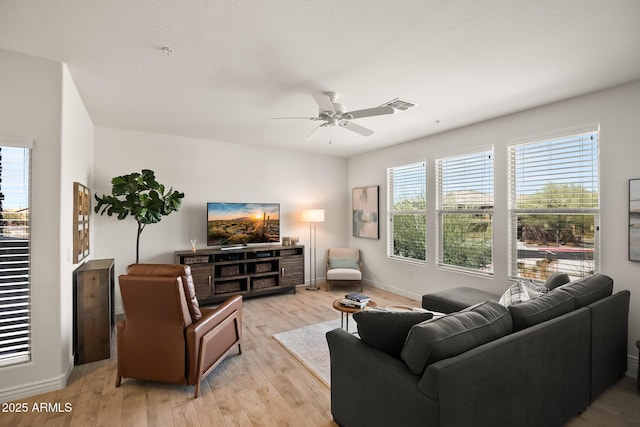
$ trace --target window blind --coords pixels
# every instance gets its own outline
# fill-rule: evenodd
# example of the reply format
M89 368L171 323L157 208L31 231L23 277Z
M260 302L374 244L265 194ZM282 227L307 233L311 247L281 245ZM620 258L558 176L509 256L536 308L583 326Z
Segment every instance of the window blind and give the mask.
M599 134L597 130L593 130L511 145L509 149L509 174L510 242L511 246L510 276L515 277L527 277L543 280L555 271L566 272L575 279L599 271Z
M2 145L0 149L0 366L30 361L31 339L30 335L31 323L30 300L30 149L17 146Z
M598 178L598 131L578 134L511 146L510 151L511 181L510 204L513 209L522 209L552 210L565 208L573 210L590 210L599 208Z
M493 150L471 153L436 160L438 239L438 264L466 270L470 269L484 273L492 273L492 228L494 188L493 175Z
M389 168L387 172L388 176L388 216L390 223L388 229L388 239L387 252L389 257L420 261L426 261L426 162L416 163Z

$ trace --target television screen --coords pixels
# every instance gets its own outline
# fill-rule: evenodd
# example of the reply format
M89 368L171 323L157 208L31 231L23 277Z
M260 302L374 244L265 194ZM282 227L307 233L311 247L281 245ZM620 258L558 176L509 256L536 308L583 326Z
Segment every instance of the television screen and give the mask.
M207 206L207 246L218 246L260 243L278 243L280 239L280 203L231 203L209 202Z

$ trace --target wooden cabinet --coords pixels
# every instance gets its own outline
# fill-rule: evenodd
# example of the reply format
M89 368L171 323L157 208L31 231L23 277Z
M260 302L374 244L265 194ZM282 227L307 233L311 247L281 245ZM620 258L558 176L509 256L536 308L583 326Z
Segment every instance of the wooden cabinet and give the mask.
M200 302L216 302L224 300L230 296L239 294L248 297L277 292L291 291L295 293L296 287L304 283L304 245L289 246L272 245L255 247L241 247L228 250L218 249L206 249L195 251L178 251L174 253L174 263L190 265L197 297Z
M111 351L111 342L113 330L115 324L114 299L114 259L102 259L89 261L84 264L75 271L74 284L74 351L75 363L81 364L109 358Z

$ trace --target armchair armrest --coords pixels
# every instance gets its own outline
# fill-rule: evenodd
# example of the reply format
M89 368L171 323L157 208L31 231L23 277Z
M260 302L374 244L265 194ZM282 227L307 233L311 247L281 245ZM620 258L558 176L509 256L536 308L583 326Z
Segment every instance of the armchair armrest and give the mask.
M202 318L188 327L186 331L188 370L188 383L196 385L196 398L199 390L200 379L218 365L237 344L239 353L241 353L242 323L242 296L235 296L227 300L222 304L214 309L202 309Z

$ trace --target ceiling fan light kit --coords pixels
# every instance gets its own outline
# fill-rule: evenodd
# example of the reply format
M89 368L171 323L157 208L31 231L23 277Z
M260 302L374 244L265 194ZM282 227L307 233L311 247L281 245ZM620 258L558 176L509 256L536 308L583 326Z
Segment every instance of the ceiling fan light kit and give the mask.
M352 111L347 111L343 104L336 102L337 96L336 92L326 92L322 94L312 94L319 108L319 112L317 117L283 117L274 119L303 119L323 122L315 128L307 137L308 140L314 133L318 129L324 127L338 126L346 129L363 136L368 136L373 135L374 131L356 123L352 122L352 120L361 118L392 114L395 112L393 105L388 105Z

